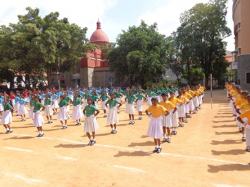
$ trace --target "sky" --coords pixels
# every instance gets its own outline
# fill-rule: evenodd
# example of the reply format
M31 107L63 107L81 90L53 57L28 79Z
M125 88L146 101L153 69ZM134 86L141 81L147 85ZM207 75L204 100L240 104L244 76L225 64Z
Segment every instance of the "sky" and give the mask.
M129 26L139 25L142 19L148 24L158 23L158 31L162 34L168 36L177 29L180 24L179 18L181 13L191 8L198 3L206 3L210 0L69 0L0 0L1 5L0 8L0 25L7 25L10 23L17 23L18 21L17 15L23 15L28 12L24 9L27 7L36 8L40 8L40 15L43 17L51 12L55 12L56 11L60 13L60 18L67 17L70 23L75 23L81 27L88 27L87 37L90 38L91 34L95 31L98 18L102 24L102 30L108 35L110 42L115 42L117 37L121 32L123 30L127 30ZM233 31L232 10L232 0L229 0L228 5L227 25ZM234 50L234 37L232 34L231 37L226 38L225 41L228 42L227 50L232 51Z

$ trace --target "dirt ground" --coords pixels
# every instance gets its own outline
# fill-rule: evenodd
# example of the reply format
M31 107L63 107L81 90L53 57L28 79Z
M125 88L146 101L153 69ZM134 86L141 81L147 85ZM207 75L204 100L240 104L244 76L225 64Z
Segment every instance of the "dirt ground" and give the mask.
M37 133L36 128L32 127L32 121L21 122L20 117L14 116L12 126L13 134L4 134L5 128L0 125L0 187L22 187L35 186L70 187L97 186L101 187L112 186L186 186L245 187L250 186L250 154L245 151L246 146L242 141L227 101L225 91L218 91L213 94L213 109L211 109L210 98L210 92L206 93L202 109L190 119L184 128L178 128L178 135L172 137L172 143L162 143L162 154L152 154L154 147L153 139L146 136L149 120L145 113L142 121L136 120L136 125L129 125L128 115L124 114L125 105L122 106L122 111L119 115L118 133L114 135L110 134L110 128L107 124L102 111L97 119L100 127L96 136L97 144L91 147L87 146L88 140L83 130L83 125L76 126L74 120L69 120L68 129L62 130L59 122L54 115L54 124L44 124L45 137L36 139ZM146 103L144 103L144 111L146 108Z

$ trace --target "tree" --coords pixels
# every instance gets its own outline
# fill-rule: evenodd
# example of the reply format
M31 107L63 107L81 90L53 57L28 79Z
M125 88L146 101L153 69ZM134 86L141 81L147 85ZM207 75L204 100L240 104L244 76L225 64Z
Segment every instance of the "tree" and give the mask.
M196 85L200 83L200 81L204 80L205 75L203 71L199 68L193 68L188 71L188 69L185 70L182 76L182 78L187 79L185 80L191 81L189 82L193 85Z
M206 4L201 3L196 5L189 10L184 12L181 16L181 25L174 34L176 38L177 44L177 49L179 49L181 54L181 59L187 64L187 68L190 73L193 64L200 66L205 74L205 85L208 86L209 75L214 71L213 67L218 66L216 63L220 62L224 66L220 66L222 71L224 71L226 66L224 60L226 44L223 39L231 35L231 30L226 26L227 24L226 20L227 10L226 4L228 0L211 0Z
M18 15L19 22L16 24L10 24L9 28L2 26L0 30L0 37L5 39L4 42L0 43L0 49L3 49L0 56L0 67L5 67L13 69L16 73L25 74L26 78L25 80L27 85L31 85L35 81L31 81L30 75L34 80L34 77L46 77L48 82L48 86L51 87L51 76L52 72L63 72L75 70L76 66L80 59L79 56L86 56L86 51L91 50L96 46L92 44L85 44L87 28L81 28L75 24L70 24L67 18L59 19L59 12L53 12L47 15L43 18L39 17L39 8L33 9L29 7L25 9L29 12L25 15Z
M140 26L136 27L136 26L129 27L127 31L122 30L122 34L118 35L116 45L111 45L111 49L107 53L107 58L109 62L110 69L115 71L118 79L123 81L130 85L139 84L143 86L148 82L158 82L162 80L162 76L166 71L166 60L165 56L166 48L166 43L165 36L160 34L157 30L157 24L155 23L152 25L148 25L142 20Z

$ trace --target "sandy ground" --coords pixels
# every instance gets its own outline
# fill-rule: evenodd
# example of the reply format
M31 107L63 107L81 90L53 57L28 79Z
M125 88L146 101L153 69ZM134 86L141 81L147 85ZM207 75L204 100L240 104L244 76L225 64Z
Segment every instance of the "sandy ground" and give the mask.
M180 186L213 186L217 187L250 186L250 154L245 151L245 145L242 141L227 101L225 91L218 91L213 94L214 100L213 109L211 109L210 98L210 92L206 93L205 99L201 110L191 118L184 128L178 128L178 136L173 136L171 144L166 143L162 144L163 149L161 154L151 154L154 148L153 139L146 136L149 120L146 115L142 121L136 120L135 126L129 125L128 116L124 113L125 105L122 106L122 112L119 116L118 132L115 136L110 134L110 128L103 117L103 112L97 117L100 128L97 132L97 144L91 147L87 146L88 140L83 130L83 126L75 126L75 121L69 120L69 128L62 131L59 121L54 120L54 124L44 124L45 137L36 139L37 133L36 128L32 127L32 121L21 122L19 117L14 117L12 125L14 132L8 135L4 133L4 129L1 125L0 132L0 187L31 186L58 186L62 187L87 186L167 186L171 185ZM144 103L144 110L147 108Z

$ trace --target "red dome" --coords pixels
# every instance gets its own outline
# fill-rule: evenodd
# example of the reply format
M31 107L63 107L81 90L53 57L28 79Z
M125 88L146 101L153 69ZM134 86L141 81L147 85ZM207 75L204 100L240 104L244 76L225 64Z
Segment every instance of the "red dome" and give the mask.
M109 44L109 41L108 37L104 31L102 31L101 26L101 22L100 24L99 19L97 23L97 28L95 32L92 35L90 39L90 42L98 45Z

